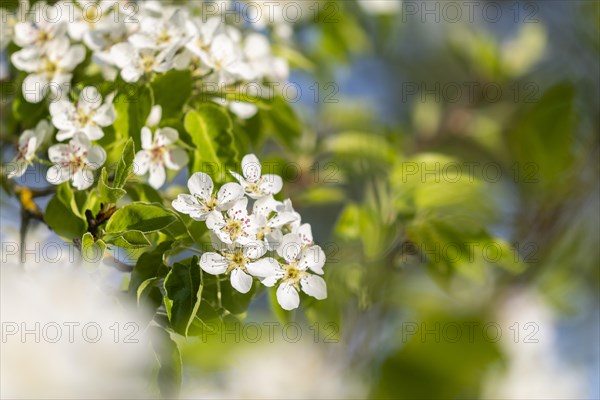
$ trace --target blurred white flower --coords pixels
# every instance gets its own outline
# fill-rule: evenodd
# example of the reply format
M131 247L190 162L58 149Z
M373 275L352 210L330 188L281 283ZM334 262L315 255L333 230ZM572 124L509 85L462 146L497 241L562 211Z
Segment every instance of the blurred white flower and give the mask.
M56 163L47 172L46 178L48 182L57 185L72 179L74 187L80 190L86 189L92 185L94 181L94 171L101 167L104 163L106 159L106 152L102 147L93 145L85 134L77 131L68 144L58 144L51 146L48 150L48 155L51 162Z
M76 132L82 132L91 140L97 140L105 136L102 128L112 125L116 117L116 112L111 99L102 105L102 97L95 87L85 87L82 91L76 106L72 103L66 100L60 100L50 104L50 112L53 124L59 131L56 136L57 140L61 141L72 138Z
M159 52L149 49L138 49L129 43L119 43L111 47L110 52L113 62L120 70L121 77L127 82L137 82L142 76L150 74L154 72L163 73L171 69L173 64L173 57L177 49L176 47L169 47L164 49Z
M184 167L188 163L189 158L186 152L182 149L175 146L175 144L179 138L178 132L174 129L169 127L160 128L155 131L154 136L148 127L143 127L141 133L141 141L142 149L136 153L134 161L135 171L136 175L144 175L149 171L149 183L153 188L158 189L165 183L166 177L165 167L169 169L177 171Z
M178 9L168 18L146 18L141 20L139 31L131 35L128 40L133 45L139 49L162 50L173 47L181 47L190 39L188 24L191 24L184 9Z
M48 43L44 52L38 47L27 47L14 53L11 57L12 64L18 69L30 73L23 82L22 89L23 95L28 102L33 103L41 102L49 91L54 95L57 96L67 93L72 76L72 72L85 58L85 48L81 45L75 45L71 46L68 40L56 40Z
M18 18L26 16L28 20L17 22L14 27L14 34L13 41L19 46L24 48L30 46L35 47L42 52L52 41L66 41L68 44L68 38L65 36L67 31L67 23L61 20L63 13L61 5L50 5L43 1L37 2L28 10L24 13L21 13Z
M11 169L8 174L8 178L14 178L22 176L28 166L32 164L36 154L36 151L40 146L51 134L53 130L52 127L47 120L41 120L34 129L26 130L20 136L16 155L12 162Z
M189 179L187 184L190 194L180 194L172 203L173 208L182 213L187 214L195 220L204 221L211 212L215 210L220 211L227 211L238 200L244 195L244 190L239 184L233 183L226 183L221 187L216 195L213 193L214 185L212 180L209 175L201 172L195 172Z

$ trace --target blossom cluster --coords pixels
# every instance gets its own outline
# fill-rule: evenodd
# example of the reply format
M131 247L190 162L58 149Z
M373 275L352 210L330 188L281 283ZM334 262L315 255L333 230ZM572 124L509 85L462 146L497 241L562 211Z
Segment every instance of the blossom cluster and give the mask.
M51 5L38 1L29 9L27 2L21 2L21 10L15 14L23 20L14 17L3 26L3 48L11 41L22 48L12 54L11 61L17 69L28 73L22 84L23 95L28 102L38 103L49 93L56 97L68 92L74 70L86 61L86 54L90 55L90 65L101 72L105 80L114 81L119 74L125 82L148 81L155 75L172 70L190 70L193 77L205 87L229 88L244 84L259 89L266 82L282 82L289 76L287 61L272 54L270 43L266 36L253 31L244 35L236 26L224 23L221 17L196 15L193 3L185 6L170 6L158 1L137 2L134 9L131 3L113 0L95 1L60 1ZM241 118L249 118L258 111L254 104L227 100L217 95L214 100L226 105Z
M75 102L68 100L74 72L81 69L90 74L101 73L105 80L114 81L120 77L127 82L150 82L156 75L172 70L189 70L196 83L202 83L202 87L233 88L246 83L252 88L287 79L289 69L285 60L273 55L267 36L255 32L245 33L216 16L210 17L198 15L193 4L175 7L156 1L139 2L132 8L132 3L113 0L95 1L59 1L51 4L36 2L30 7L28 1L20 1L18 10L12 13L2 12L2 50L11 42L20 48L12 53L10 60L15 68L26 73L22 85L23 98L29 103L39 103L47 97L50 101L49 109L51 124L58 130L52 143L61 142L48 147L48 159L52 165L46 175L48 182L56 185L72 179L74 188L82 190L92 187L95 171L106 162L106 151L96 142L104 137L104 128L110 127L116 120L116 111L113 102L114 92L103 98L94 86L83 87ZM158 127L161 111L160 106L155 106L140 134L142 148L135 156L135 174L142 175L149 174L148 184L157 189L165 184L167 169L178 171L189 162L188 153L177 146L179 135L175 128ZM8 174L11 178L22 176L28 166L39 160L36 153L46 141L51 141L52 127L45 119L34 129L23 132L18 145L18 150ZM255 104L224 99L217 91L212 100L227 107L241 118L249 118L258 111Z
M262 174L261 164L255 155L249 154L242 159L242 175L230 171L239 183L225 183L216 191L211 176L201 172L194 173L188 181L189 194L180 194L172 203L173 208L197 221L202 221L210 231L213 251L202 253L199 263L204 272L215 275L228 274L233 288L242 293L248 293L252 287L254 277L267 287L278 285L276 295L278 303L287 311L299 307L301 291L317 299L325 299L327 295L326 284L322 277L325 255L321 248L314 244L310 225L301 221L301 216L294 210L290 199L280 202L272 197L282 190L282 179L276 174ZM249 200L254 201L249 212Z

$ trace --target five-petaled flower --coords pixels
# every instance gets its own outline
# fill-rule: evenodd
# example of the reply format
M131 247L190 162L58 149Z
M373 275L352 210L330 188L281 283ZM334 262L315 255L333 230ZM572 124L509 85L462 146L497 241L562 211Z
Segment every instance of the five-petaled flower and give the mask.
M80 190L88 189L94 182L94 171L101 167L104 163L106 159L106 151L100 146L92 145L89 139L84 133L78 132L73 137L68 144L58 144L51 146L48 150L49 160L55 164L47 172L46 178L48 182L57 185L72 179L74 187Z
M242 245L249 243L254 240L259 228L254 216L248 214L247 209L248 200L245 196L238 200L224 213L214 211L209 214L206 220L207 227L224 243L229 244L236 243Z
M102 97L95 87L85 87L81 93L77 105L65 100L60 100L50 105L50 113L52 117L52 122L59 131L56 136L57 140L61 141L72 138L76 132L83 132L91 140L97 140L105 136L102 127L110 126L115 120L116 116L115 108L110 100L102 105Z
M317 275L310 273L311 272L321 275L324 273L323 268L325 261L325 255L322 249L316 245L305 247L300 237L297 234L291 233L284 236L277 250L277 254L283 258L286 263L279 266L275 273L261 280L267 286L272 286L280 281L276 294L278 303L286 310L291 310L298 307L300 301L299 294L300 290L309 295L319 300L327 299L327 288L324 279Z
M47 120L41 120L34 129L25 130L20 137L16 155L12 161L10 170L8 173L8 178L14 178L22 176L29 165L31 165L35 157L36 151L39 147L52 132L52 127Z
M25 99L31 103L40 103L49 91L56 96L66 94L72 77L72 72L85 58L85 48L81 45L75 45L71 46L68 40L55 40L48 43L45 49L33 46L24 48L14 53L11 57L11 61L17 69L30 73L24 80L22 86L22 92Z
M272 275L277 267L277 261L269 257L261 258L266 252L266 247L260 242L257 241L248 243L244 247L231 244L227 245L217 242L213 244L218 252L209 252L203 253L200 259L199 264L203 271L213 275L226 274L230 274L230 281L233 288L242 293L246 293L252 288L252 276L262 278Z
M250 154L243 157L241 165L242 165L242 176L233 171L229 171L240 183L244 188L247 195L253 199L257 199L269 195L277 194L282 189L283 183L280 176L272 174L261 175L262 169L261 165L257 157L253 154Z
M198 221L204 221L212 211L225 211L232 207L234 203L244 195L244 190L238 183L227 183L222 186L217 193L213 193L214 185L212 180L209 175L201 172L195 172L189 179L187 184L190 194L180 194L172 203L173 208L182 213L190 215L191 218Z
M134 161L134 170L137 175L144 175L149 171L149 183L153 188L158 189L165 183L166 177L165 167L169 169L178 171L186 165L189 159L187 154L183 149L179 148L174 145L177 141L179 137L178 133L175 129L168 127L160 128L156 130L153 137L151 130L147 127L143 127L141 133L141 141L142 149L136 153Z

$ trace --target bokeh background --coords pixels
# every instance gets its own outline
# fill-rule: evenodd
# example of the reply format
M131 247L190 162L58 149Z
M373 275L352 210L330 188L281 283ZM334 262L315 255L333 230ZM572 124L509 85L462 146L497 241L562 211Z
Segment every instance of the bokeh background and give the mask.
M295 162L302 174L288 172L286 190L327 252L328 301L312 303L289 319L272 308L265 292L250 306L245 323L248 329L179 341L184 364L182 398L562 398L600 399L600 250L599 145L600 75L599 4L595 1L424 1L372 0L344 1L279 0L274 19L253 21L272 36L292 65L290 101L306 127L299 148L285 154L272 142L264 150L265 160ZM155 395L155 388L144 383L149 363L138 346L69 348L48 353L43 343L23 353L24 344L2 344L2 392L41 397L54 394L89 397L84 387L71 384L73 370L100 384L96 390L114 397L145 397ZM85 310L68 308L56 293L90 299L84 293L70 292L72 287L102 287L104 293L118 292L124 273L104 264L91 276L56 280L45 273L30 279L43 290L63 315L82 318L96 308L105 316L117 312L103 300ZM2 249L2 316L32 315L31 287L16 291L12 282L23 280L6 271L20 260ZM2 243L19 241L19 204L3 192L1 205ZM31 227L29 243L62 243L43 226ZM289 2L298 5L305 18L276 18ZM26 270L61 270L66 262L28 263ZM46 368L30 369L30 363L16 363L19 354L27 354ZM2 154L8 160L14 149L3 135ZM84 360L71 358L74 352L88 351ZM3 81L9 80L3 54ZM112 351L110 360L93 356ZM118 388L115 393L102 392L102 387ZM250 331L259 326L259 339ZM61 371L43 380L50 370ZM10 112L3 103L3 117Z

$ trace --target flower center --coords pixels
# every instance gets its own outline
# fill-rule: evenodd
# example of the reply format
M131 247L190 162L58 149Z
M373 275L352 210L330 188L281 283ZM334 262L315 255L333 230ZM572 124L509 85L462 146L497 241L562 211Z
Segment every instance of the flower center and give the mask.
M156 41L158 45L164 44L168 44L171 40L172 36L170 34L167 30L163 28L160 33L157 37Z
M145 72L150 72L153 70L154 62L154 58L152 55L146 54L142 54L141 57L141 65Z
M242 221L234 219L228 219L226 225L223 229L229 234L232 240L234 240L238 237L243 233L243 226Z
M166 149L162 146L158 146L160 147L155 147L150 150L151 158L153 162L157 163L162 164L164 158L164 154Z
M230 273L233 269L238 268L243 269L241 270L246 271L246 264L249 260L243 253L243 252L240 248L232 253L227 253L223 256L230 261L226 273Z
M307 275L306 272L297 268L297 262L293 262L284 266L285 272L283 280L291 282L296 286L298 286L299 282L303 277Z

